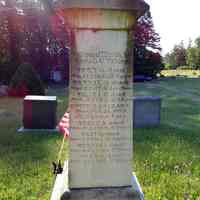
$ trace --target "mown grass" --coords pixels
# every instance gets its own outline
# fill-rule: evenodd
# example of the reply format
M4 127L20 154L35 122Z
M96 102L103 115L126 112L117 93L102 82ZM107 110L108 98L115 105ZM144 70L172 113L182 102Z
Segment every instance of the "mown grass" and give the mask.
M177 76L190 77L190 78L193 77L193 78L198 77L199 79L200 75L200 70L184 69L177 69L173 70L164 70L160 73L165 76L169 76L173 77Z
M21 99L1 98L0 101L0 200L49 200L53 184L54 178L52 174L52 169L51 162L56 160L58 151L62 138L62 136L56 133L51 133L47 135L46 134L38 133L38 135L32 134L20 134L16 131L21 125L22 101ZM67 101L66 95L63 93L59 93L58 104L58 119L66 111ZM63 157L67 158L66 148ZM49 92L53 95L53 90Z
M135 95L157 95L162 97L162 101L161 126L157 128L139 129L135 129L134 134L134 161L133 165L137 173L147 199L156 200L177 200L188 199L197 200L200 196L200 136L199 132L200 128L200 97L199 93L200 85L200 79L192 79L181 78L177 79L166 79L163 81L157 81L150 83L135 84Z
M134 129L134 153L133 168L136 172L145 194L147 200L197 200L200 195L200 100L200 79L196 79L176 78L177 79L168 79L146 83L135 84L134 89L135 95L156 95L161 96L163 100L162 105L161 122L161 126L156 128ZM21 126L22 100L20 99L0 98L0 200L49 200L52 188L53 180L53 176L51 170L51 162L56 159L58 151L62 138L59 134L38 135L30 134L26 135L17 133L15 130ZM49 95L58 95L58 119L66 111L67 101L66 93L61 90L51 90ZM67 157L67 145L63 157Z

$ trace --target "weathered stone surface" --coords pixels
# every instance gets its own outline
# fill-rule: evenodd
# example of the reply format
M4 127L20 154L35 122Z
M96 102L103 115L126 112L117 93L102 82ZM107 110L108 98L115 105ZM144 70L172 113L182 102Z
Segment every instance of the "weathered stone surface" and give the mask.
M134 127L147 127L156 126L160 125L160 121L161 105L161 98L159 97L143 96L145 97L134 97L133 100L134 102L133 113Z
M132 47L130 47L132 35L130 30L136 22L139 13L146 9L146 4L141 0L130 1L128 0L106 1L96 0L75 1L67 0L65 8L59 10L66 20L67 28L72 30L69 34L71 36L70 73L70 96L69 100L70 118L70 130L71 134L70 143L69 176L69 187L72 191L72 199L85 199L89 200L104 199L134 199L126 189L131 186L132 168L132 133L133 129L132 116L132 109L133 101L129 99L132 95L132 69L131 65L132 57ZM85 190L83 188L94 188ZM82 188L80 191L76 189ZM118 187L117 189L112 187Z
M25 129L55 129L56 127L57 120L56 119L57 101L56 97L50 96L27 96L24 98L23 117L23 124Z
M61 6L70 9L77 8L101 9L120 10L133 10L135 11L140 15L146 11L149 7L147 3L146 4L144 0L63 0L61 4L60 1L57 6L59 7Z
M131 184L132 164L132 102L128 97L132 96L132 90L127 90L127 78L128 64L126 55L128 38L128 33L125 31L100 31L94 32L89 30L79 31L76 32L76 45L77 51L73 54L72 61L70 97L71 129L70 152L69 168L70 176L70 188L100 187L127 186Z
M139 200L140 198L138 194L134 193L131 187L127 188L126 187L122 187L120 188L107 188L89 189L81 189L71 190L71 194L69 198L61 199L64 200L68 200L66 199L75 200Z
M76 9L75 13L74 10L67 10L67 12L62 13L68 23L68 25L72 28L86 29L90 29L95 30L95 29L100 30L98 29L107 30L105 29L127 30L131 27L136 23L136 19L132 12L132 11L113 10L109 10L83 9Z

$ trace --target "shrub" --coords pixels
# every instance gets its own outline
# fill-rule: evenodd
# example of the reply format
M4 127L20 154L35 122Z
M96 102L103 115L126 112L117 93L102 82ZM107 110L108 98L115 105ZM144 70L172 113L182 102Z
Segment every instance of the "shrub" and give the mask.
M16 72L13 77L10 83L10 85L9 94L12 96L17 96L36 95L45 95L45 90L43 84L41 80L32 66L33 65L31 65L27 63L23 63L18 67Z
M164 68L164 64L162 62L162 58L160 54L159 53L155 53L151 51L145 49L142 51L141 49L140 52L135 52L135 62L134 75L139 75L148 76L154 78L156 78L157 74L161 72Z
M1 62L0 65L0 82L2 82L7 85L9 84L11 80L17 69L18 64L14 62L10 61L5 61L7 62Z
M8 96L17 97L25 97L25 96L30 94L30 90L29 90L24 82L21 83L16 87L15 88L11 87L8 89Z

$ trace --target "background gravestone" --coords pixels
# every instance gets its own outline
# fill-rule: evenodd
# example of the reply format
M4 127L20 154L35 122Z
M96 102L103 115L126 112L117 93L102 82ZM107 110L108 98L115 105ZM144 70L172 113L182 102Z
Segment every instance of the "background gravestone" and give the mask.
M135 128L150 127L158 126L160 125L161 113L161 99L160 97L152 96L139 96L133 98L134 105L133 108L133 114L134 126Z
M133 33L130 30L136 22L136 18L147 8L143 1L136 0L98 1L87 0L78 1L66 0L65 8L60 12L64 17L71 30L72 37L71 49L70 86L70 96L69 100L71 133L70 144L69 175L69 188L73 190L79 188L91 188L126 187L131 186L133 141L132 109L133 103L131 99L132 95L132 44L131 38ZM98 195L95 191L96 198L88 197L88 200L93 199L97 199ZM115 193L115 198L110 196L109 200L118 198ZM75 194L74 199L78 199Z
M23 107L23 123L24 129L55 129L56 127L57 120L56 116L57 106L57 100L56 96L27 96L24 98Z

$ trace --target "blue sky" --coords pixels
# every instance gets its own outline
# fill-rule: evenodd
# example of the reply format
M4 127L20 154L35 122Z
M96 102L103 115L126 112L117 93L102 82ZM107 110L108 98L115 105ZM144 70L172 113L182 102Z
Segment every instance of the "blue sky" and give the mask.
M154 24L156 31L160 34L163 51L162 53L163 55L172 49L174 45L180 43L182 39L187 46L190 37L193 40L200 35L200 0L149 0L145 0L150 6Z

